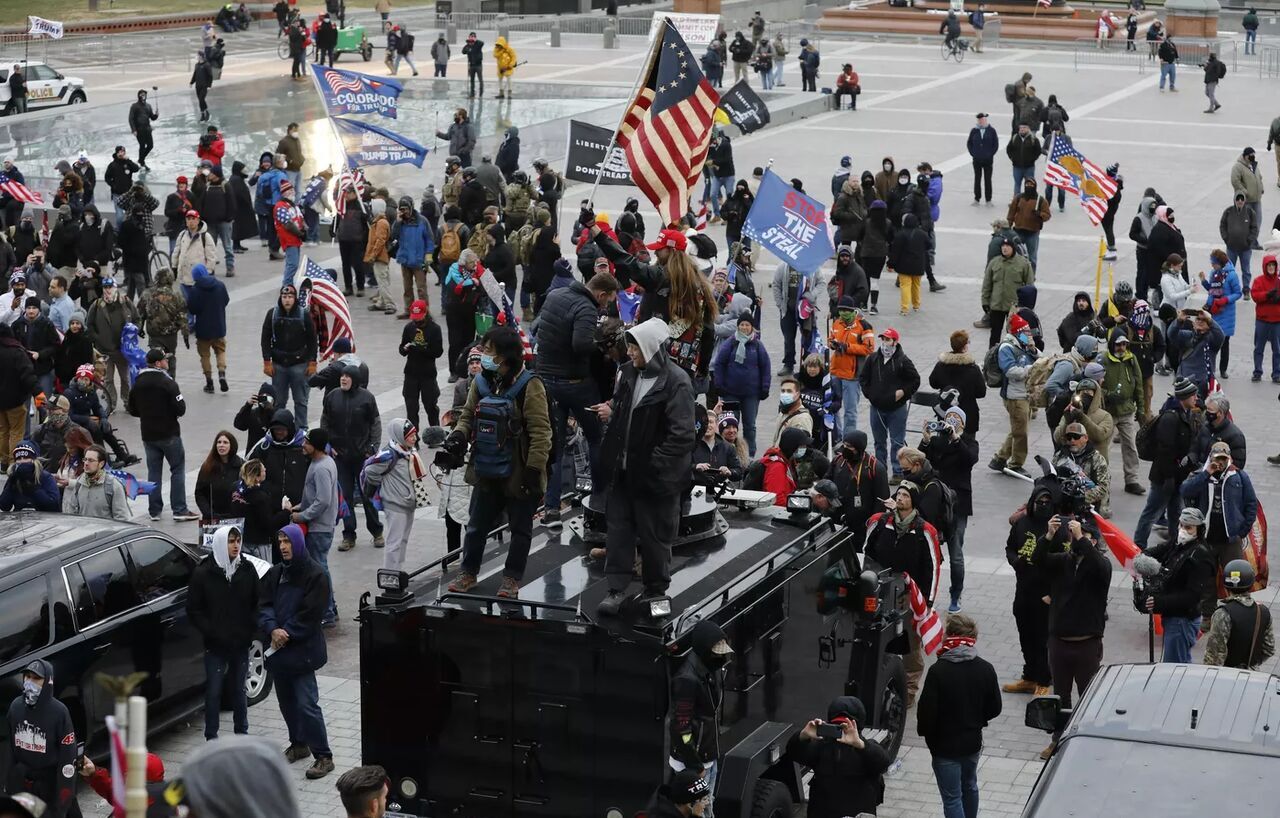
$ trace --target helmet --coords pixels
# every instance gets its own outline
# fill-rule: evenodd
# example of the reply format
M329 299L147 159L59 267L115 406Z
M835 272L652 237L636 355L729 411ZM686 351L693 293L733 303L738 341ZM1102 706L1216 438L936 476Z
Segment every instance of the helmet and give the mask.
M528 174L519 170L512 174L512 181L520 185L526 185L529 183Z
M1228 590L1240 592L1248 591L1255 582L1255 570L1247 560L1241 559L1236 559L1227 563L1223 570L1223 584Z
M1133 301L1135 297L1133 285L1127 281L1121 281L1116 284L1114 293L1116 301Z
M474 167L469 166L462 169L462 176L464 180L477 178L477 173Z

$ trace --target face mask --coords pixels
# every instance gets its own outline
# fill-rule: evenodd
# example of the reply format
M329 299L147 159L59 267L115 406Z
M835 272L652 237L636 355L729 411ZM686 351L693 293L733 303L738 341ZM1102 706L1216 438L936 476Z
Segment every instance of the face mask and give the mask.
M1026 333L1018 333L1016 337L1019 342L1023 344L1029 344L1031 340L1030 336Z
M847 459L859 460L862 456L862 452L854 448L846 446L842 449Z
M491 354L481 353L481 367L486 371L492 372L498 369L497 363Z
M728 662L729 654L713 654L704 661L710 670L717 671L723 668Z
M882 355L886 358L891 357L896 348L896 343L892 342L893 341L882 340L881 351Z
M23 681L23 696L25 703L29 706L34 706L39 696L42 687L32 680L27 679Z
M1216 424L1220 417L1220 413L1210 412L1206 412L1205 415L1206 420L1211 424Z
M856 313L849 311L841 311L839 314L840 319L847 324L851 324L856 318Z
M797 395L793 393L781 393L778 400L783 407L789 406L796 401Z
M1196 537L1196 532L1180 528L1177 537L1178 544L1184 544L1193 541Z
M910 184L910 178L905 176L901 176L898 180L899 185L903 185L904 186Z
M806 447L799 447L795 452L793 459L799 460L804 458L808 451Z
M883 169L887 172L891 172L893 168L892 164L888 163L883 164Z

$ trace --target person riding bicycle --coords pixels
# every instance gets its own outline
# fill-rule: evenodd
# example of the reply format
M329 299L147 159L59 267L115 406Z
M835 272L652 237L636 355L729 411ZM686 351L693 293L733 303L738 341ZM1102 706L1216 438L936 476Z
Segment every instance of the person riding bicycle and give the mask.
M949 50L953 51L957 48L956 43L961 35L961 25L959 19L954 11L949 11L947 16L940 25L939 34L945 34L945 44Z

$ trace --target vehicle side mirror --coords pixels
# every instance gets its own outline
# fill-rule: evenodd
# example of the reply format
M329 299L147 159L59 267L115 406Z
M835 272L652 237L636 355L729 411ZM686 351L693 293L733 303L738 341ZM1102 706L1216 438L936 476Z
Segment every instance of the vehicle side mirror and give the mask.
M1024 721L1025 726L1051 733L1055 732L1064 727L1071 714L1071 709L1063 707L1060 697L1056 695L1036 697L1027 703Z

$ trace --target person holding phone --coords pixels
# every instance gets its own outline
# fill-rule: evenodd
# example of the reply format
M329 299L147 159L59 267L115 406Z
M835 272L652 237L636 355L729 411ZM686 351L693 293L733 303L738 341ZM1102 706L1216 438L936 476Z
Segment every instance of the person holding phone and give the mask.
M883 800L884 785L883 777L893 760L878 741L863 739L859 727L866 719L866 709L858 697L842 696L834 699L828 707L826 721L819 719L810 720L801 731L792 736L786 748L786 760L814 770L809 790L808 818L830 818L866 814L875 815L878 806Z

